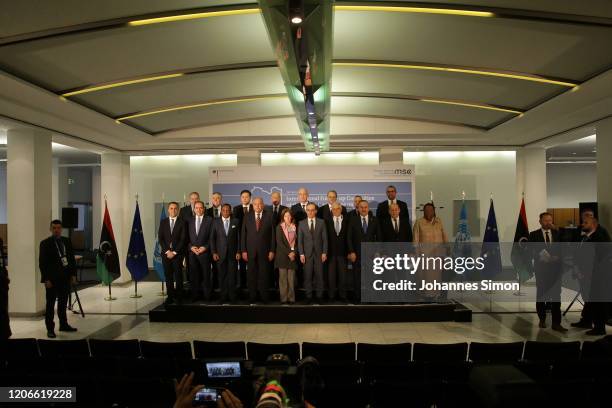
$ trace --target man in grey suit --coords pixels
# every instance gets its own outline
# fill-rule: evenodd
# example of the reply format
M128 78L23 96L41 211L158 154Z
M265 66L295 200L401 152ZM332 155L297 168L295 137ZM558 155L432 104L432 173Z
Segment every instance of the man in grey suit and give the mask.
M324 220L316 217L317 209L315 203L309 203L306 207L306 218L300 221L298 229L298 252L300 255L300 261L304 266L304 286L306 293L306 301L312 304L313 279L318 303L322 297L324 288L323 269L323 263L327 261L328 242L327 231Z
M240 257L240 242L239 238L240 224L240 220L232 217L232 209L231 205L226 203L221 206L221 217L214 219L210 239L210 244L213 260L217 263L220 294L220 299L221 303L225 303L229 299L232 303L236 301L237 268Z

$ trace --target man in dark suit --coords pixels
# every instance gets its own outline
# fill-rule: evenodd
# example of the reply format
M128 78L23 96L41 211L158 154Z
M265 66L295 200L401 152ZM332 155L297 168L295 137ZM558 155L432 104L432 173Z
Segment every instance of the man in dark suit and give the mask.
M205 210L205 216L212 218L217 218L221 217L222 199L222 194L218 192L214 192L211 196L211 206Z
M347 235L347 242L348 260L352 263L353 273L353 291L355 302L361 302L361 242L380 242L382 239L382 234L379 222L376 217L372 216L369 212L369 202L363 199L358 205L359 215L351 218Z
M396 199L397 191L395 186L389 185L386 190L386 192L388 199L380 203L379 204L376 211L376 216L380 222L390 218L389 207L390 205L395 203L399 205L400 209L400 215L401 219L406 225L410 225L409 211L406 202Z
M191 219L195 216L195 202L200 201L200 197L199 193L194 191L189 194L189 204L188 204L181 208L178 217L187 225Z
M342 207L338 202L334 202L331 207L332 213L332 218L327 220L328 246L327 258L328 268L328 292L330 301L334 301L338 290L341 302L347 302L347 232L349 225L349 217L342 213Z
M579 249L580 255L588 261L581 264L580 279L587 283L582 288L583 297L585 301L581 320L571 326L582 328L590 328L592 323L592 329L584 333L588 335L606 335L605 327L609 312L609 303L611 284L611 280L609 276L612 263L611 239L607 230L600 225L596 216L584 217L582 225L583 238Z
M44 283L46 290L46 305L45 322L47 330L47 336L50 338L55 338L54 308L57 300L57 312L60 323L59 331L64 331L73 332L77 330L69 325L67 319L66 311L69 293L72 284L76 283L76 263L71 243L69 239L62 236L62 224L60 220L53 220L50 225L51 236L40 242L39 257L39 268L41 272L41 283Z
M381 222L382 240L384 242L412 242L412 227L409 223L405 225L406 219L401 217L401 211L400 206L396 203L394 203L389 206L390 217L382 220Z
M263 201L260 197L256 197L253 201L253 210L246 215L242 223L241 238L241 248L243 261L247 262L248 274L247 280L249 292L249 298L251 305L256 302L258 291L262 302L266 303L269 297L268 294L271 266L275 253L275 226L271 213L264 211Z
M167 209L168 217L160 222L158 233L158 241L160 245L168 296L165 305L169 305L175 302L182 303L183 282L182 269L182 265L187 242L186 225L178 216L178 202L170 202Z
M337 202L337 193L334 189L327 192L327 203L318 208L317 217L322 219L326 221L332 219L332 205ZM341 205L342 213L343 217L347 215L347 211L345 207Z
M355 216L359 216L359 212L358 208L359 202L361 202L363 199L361 195L355 195L353 200L354 206L354 207L350 212L349 210L347 214L349 218L349 219ZM369 215L373 215L372 211L370 209L369 211Z
M288 208L281 204L281 195L279 191L274 191L270 196L271 200L271 204L268 206L266 206L266 211L270 211L273 216L274 224L277 225L280 223L280 215L284 209Z
M558 230L554 227L552 214L546 212L542 212L539 217L541 228L529 233L529 245L531 250L536 280L537 297L536 308L539 319L539 328L546 328L546 313L547 305L550 306L552 317L552 329L556 331L565 332L568 330L561 325L561 312L560 307L562 267L561 260L561 254L559 245L560 237Z
M309 194L307 188L301 187L303 188L298 189L297 197L299 201L291 207L291 212L294 218L296 225L299 225L300 221L307 217L306 212L306 207L309 203L308 198Z
M0 238L0 341L5 340L11 337L12 333L10 326L10 322L8 310L8 297L10 280L8 274L5 263L4 246L4 241Z
M210 301L212 290L210 244L209 240L212 228L212 222L213 218L205 216L204 202L198 201L194 205L195 211L195 216L189 221L188 230L189 243L187 248L190 260L189 264L190 268L189 272L190 276L192 297L191 301L196 301L201 288L204 302Z
M220 300L223 304L229 299L230 303L237 301L236 291L237 269L237 263L241 256L240 251L240 227L239 220L231 217L232 209L230 204L223 204L221 210L221 218L214 219L210 239L210 246L213 258L217 265L219 277Z
M324 220L316 217L317 210L315 203L309 203L306 208L307 218L299 222L297 235L298 239L298 252L300 255L300 262L303 266L304 270L304 287L306 294L306 299L307 303L312 303L313 287L313 279L316 299L319 304L323 296L324 287L323 266L327 259L328 241L326 226Z
M240 199L241 203L233 208L233 218L237 219L241 229L243 220L246 214L250 213L253 209L253 205L251 203L251 192L245 189L241 191L240 195ZM247 267L247 263L241 259L239 262L239 268L238 285L242 288L246 288L247 284L247 277L246 273Z

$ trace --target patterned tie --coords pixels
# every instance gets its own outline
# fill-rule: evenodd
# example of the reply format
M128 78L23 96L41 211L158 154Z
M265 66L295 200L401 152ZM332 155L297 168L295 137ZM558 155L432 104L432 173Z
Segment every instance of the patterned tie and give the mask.
M341 228L340 222L340 218L338 217L334 217L336 218L335 223L335 231L338 236L339 236Z
M174 219L170 219L170 225L171 235L173 232L175 221Z
M261 213L258 213L256 219L256 230L259 231L261 226Z
M367 233L367 224L366 217L362 217L362 227L363 233Z
M394 225L394 229L396 234L400 233L399 232L399 230L397 220L396 218L393 219Z
M225 219L224 222L224 228L226 236L228 235L229 227L229 219Z

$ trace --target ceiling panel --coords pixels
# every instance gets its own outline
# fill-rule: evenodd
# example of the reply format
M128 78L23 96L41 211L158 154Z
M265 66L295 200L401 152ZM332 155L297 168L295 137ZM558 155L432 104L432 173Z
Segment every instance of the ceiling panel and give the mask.
M94 0L55 0L51 1L29 0L0 0L0 10L4 10L0 15L0 38L34 32L124 17L163 12L171 10L185 10L194 8L224 6L239 4L256 4L255 0L208 0L204 2L200 0Z
M0 47L0 67L25 79L37 83L50 90L58 91L127 78L155 74L161 72L193 68L275 60L261 16L257 14L249 14L191 20L134 27L125 26L120 28L80 33L9 45Z
M583 80L612 65L612 28L608 27L550 23L546 22L499 18L485 18L413 13L336 11L334 25L334 59L364 59L420 62L479 67L515 71L576 80Z
M367 98L358 97L332 96L332 115L353 115L376 116L411 119L416 118L426 120L462 124L480 127L489 127L499 122L517 116L503 112L452 105L422 102L418 101L371 97Z
M141 117L127 121L147 130L151 133L157 133L173 129L177 129L208 125L219 123L261 118L294 115L289 99L284 97L265 100L211 106L200 108L182 110Z
M116 117L135 112L156 109L162 107L191 104L212 100L237 98L246 95L260 95L285 93L283 82L277 67L268 68L246 69L185 75L180 77L107 89L75 96L71 99L95 108L111 116Z
M524 109L528 108L535 102L548 98L568 89L567 87L513 79L459 73L405 69L334 66L332 88L334 92L355 92L409 95L448 99L465 100L481 103Z

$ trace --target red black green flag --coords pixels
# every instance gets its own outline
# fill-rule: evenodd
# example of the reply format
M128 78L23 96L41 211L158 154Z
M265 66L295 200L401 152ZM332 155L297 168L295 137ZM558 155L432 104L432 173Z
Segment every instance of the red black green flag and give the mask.
M103 284L108 285L120 276L120 267L119 258L111 221L106 201L105 202L105 209L99 247L96 262L96 270L99 277Z

